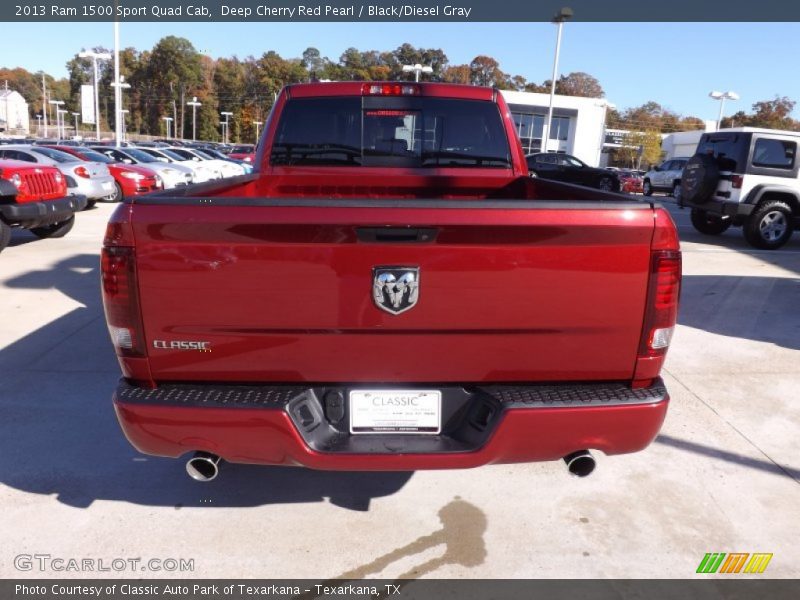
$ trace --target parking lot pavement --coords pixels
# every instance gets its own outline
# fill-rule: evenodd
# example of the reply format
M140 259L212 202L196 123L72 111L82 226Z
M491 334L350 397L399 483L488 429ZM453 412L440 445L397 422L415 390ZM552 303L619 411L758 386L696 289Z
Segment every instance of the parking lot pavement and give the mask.
M692 232L687 213L668 203L682 232L685 276L680 321L665 373L673 401L662 434L650 448L633 456L598 457L598 470L587 479L569 478L562 463L499 465L468 471L397 473L325 473L299 469L225 465L216 481L201 485L186 478L182 462L141 456L127 444L116 423L109 396L119 374L104 324L98 286L98 252L110 205L79 214L75 229L65 239L41 241L17 231L9 248L0 255L0 529L0 577L105 576L109 573L18 572L14 567L14 555L40 553L67 558L194 558L194 576L217 577L691 577L706 552L767 552L775 554L763 577L800 577L800 459L796 450L800 427L800 233L780 252L756 252L747 247L737 229L713 239ZM164 576L163 572L120 572L137 578Z

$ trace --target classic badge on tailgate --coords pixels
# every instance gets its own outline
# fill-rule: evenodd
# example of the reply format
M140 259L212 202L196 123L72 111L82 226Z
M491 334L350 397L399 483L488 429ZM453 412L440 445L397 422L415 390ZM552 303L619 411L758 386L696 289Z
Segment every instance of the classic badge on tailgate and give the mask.
M399 314L412 308L417 302L419 297L420 267L402 267L384 266L373 268L373 298L378 308L392 314Z

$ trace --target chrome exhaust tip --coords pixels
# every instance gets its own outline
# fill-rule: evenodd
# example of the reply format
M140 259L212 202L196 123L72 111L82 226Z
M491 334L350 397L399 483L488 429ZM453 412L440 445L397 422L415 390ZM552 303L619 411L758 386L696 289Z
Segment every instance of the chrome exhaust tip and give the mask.
M589 475L595 470L596 464L596 460L588 450L580 450L568 455L563 458L568 470L573 476L580 477L585 477Z
M186 470L189 476L196 481L205 482L209 482L216 478L219 472L220 457L214 454L199 451L194 454L194 456L186 462Z

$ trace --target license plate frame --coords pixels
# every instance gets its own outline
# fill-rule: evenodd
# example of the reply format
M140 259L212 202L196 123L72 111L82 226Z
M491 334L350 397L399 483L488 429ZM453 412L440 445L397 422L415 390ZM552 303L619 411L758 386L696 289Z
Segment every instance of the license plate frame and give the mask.
M397 435L437 435L441 433L442 410L442 390L424 389L358 389L348 391L349 432L354 435L375 435L386 434Z

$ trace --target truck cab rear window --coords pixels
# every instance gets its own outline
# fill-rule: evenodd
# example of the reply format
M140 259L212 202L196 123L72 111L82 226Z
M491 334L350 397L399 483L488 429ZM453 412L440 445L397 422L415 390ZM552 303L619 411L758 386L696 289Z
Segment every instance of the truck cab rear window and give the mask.
M413 107L396 106L364 107L362 97L331 97L327 98L300 98L289 100L282 113L271 154L271 165L330 165L428 167L482 167L511 168L509 145L496 104L483 101L431 98L416 98Z

